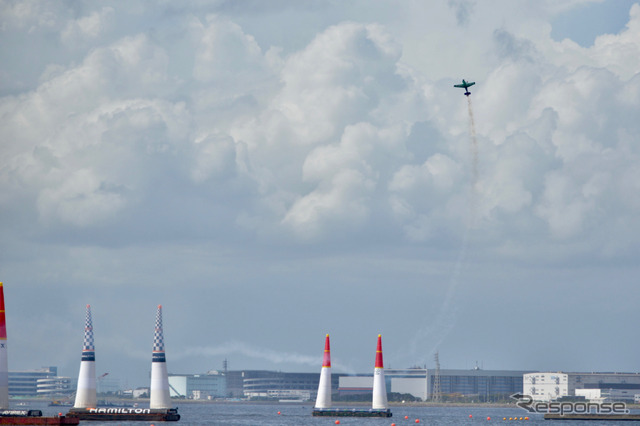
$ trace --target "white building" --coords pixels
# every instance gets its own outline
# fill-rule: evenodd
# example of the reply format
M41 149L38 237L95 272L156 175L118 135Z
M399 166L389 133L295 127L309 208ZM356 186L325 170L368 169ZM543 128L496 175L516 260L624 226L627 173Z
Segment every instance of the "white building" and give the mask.
M168 378L171 397L184 397L194 399L206 399L226 397L226 379L225 375L215 372L211 372L206 374L183 374L185 375L171 374Z
M550 401L565 396L569 396L569 376L567 373L557 372L553 373L545 372L537 372L523 375L523 394L530 395L535 401Z
M135 398L148 397L150 392L150 388L148 387L140 387L133 390L132 391L132 397Z
M277 398L281 400L302 401L309 401L311 398L311 392L303 390L271 390L267 392L267 396L271 398Z
M63 377L58 376L54 377L40 379L37 379L37 396L42 396L40 395L48 396L60 394L72 394L75 390L75 381L68 377Z
M617 401L618 402L636 403L636 397L640 395L637 394L638 390L636 389L575 389L576 396L583 396L591 402Z
M523 394L532 396L535 401L548 401L567 396L584 396L588 399L606 398L618 400L633 400L634 395L640 393L640 373L593 372L589 373L579 372L538 372L523 374ZM603 392L590 392L590 390L600 390Z
M604 401L604 397L602 395L602 389L575 389L575 396L582 397L591 402L599 403Z
M421 379L390 376L390 382L391 384L390 391L402 394L410 394L415 397L419 398L425 402L428 398L427 378Z

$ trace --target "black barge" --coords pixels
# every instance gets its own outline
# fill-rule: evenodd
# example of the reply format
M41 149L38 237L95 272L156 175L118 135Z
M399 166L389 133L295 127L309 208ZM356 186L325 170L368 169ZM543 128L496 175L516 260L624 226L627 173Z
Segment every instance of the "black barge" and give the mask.
M358 409L338 409L328 408L326 409L314 409L312 413L313 416L317 416L336 417L386 417L384 418L392 417L391 409L378 410L370 409L366 410Z
M132 408L110 407L99 407L97 408L88 408L84 409L74 408L70 409L66 416L69 418L76 418L83 421L176 421L181 420L176 408L167 409Z
M572 414L545 414L544 417L545 420L566 420L589 421L640 421L640 414L592 414L588 413L580 414L570 413Z

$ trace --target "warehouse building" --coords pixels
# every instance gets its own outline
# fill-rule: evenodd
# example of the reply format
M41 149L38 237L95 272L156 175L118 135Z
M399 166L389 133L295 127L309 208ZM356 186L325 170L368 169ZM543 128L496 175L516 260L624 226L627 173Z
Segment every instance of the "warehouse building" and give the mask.
M292 373L261 370L243 370L239 371L229 371L226 373L227 383L227 393L229 397L257 399L261 398L295 400L312 400L316 398L320 376L319 372L313 373ZM338 384L340 375L334 373L332 376L332 388L336 393L338 390Z
M489 401L507 398L511 395L522 390L523 375L529 371L513 370L485 370L477 368L472 370L441 369L439 373L440 393L442 397L475 397L483 401ZM385 377L387 384L387 391L392 393L409 394L424 401L433 399L436 386L436 370L432 369L410 368L412 369L385 369ZM359 393L364 394L371 393L373 380L372 375L358 375L356 376L341 376L339 383L339 391L341 395L355 394Z
M640 394L640 373L591 372L538 372L524 374L522 393L530 396L537 401L549 401L563 397L582 396L595 399L601 399L608 398L612 400L624 400L632 402L636 394Z
M61 377L57 376L57 367L52 366L33 370L17 371L11 371L8 373L9 379L9 396L16 396L60 395L69 394L75 392L76 380L68 377Z
M170 374L168 378L169 379L170 397L181 397L189 399L208 399L223 398L227 396L226 383L226 379L224 375L216 371L211 371L205 374Z

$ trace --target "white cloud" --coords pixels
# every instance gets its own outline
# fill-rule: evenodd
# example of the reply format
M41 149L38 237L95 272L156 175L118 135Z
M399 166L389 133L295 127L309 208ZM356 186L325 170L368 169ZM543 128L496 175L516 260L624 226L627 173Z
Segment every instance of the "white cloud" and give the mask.
M50 80L42 82L36 90L13 97L6 97L0 100L0 110L5 111L3 136L5 153L14 155L21 150L28 150L70 122L75 122L77 115L81 115L115 99L127 99L150 95L154 97L166 92L171 85L166 74L168 58L161 48L155 46L144 36L126 37L110 46L94 50L77 66L53 74Z
M573 41L567 39L560 42L554 42L546 39L544 43L539 43L538 47L544 50L548 58L558 65L573 71L582 66L589 66L606 69L614 73L622 80L628 80L640 71L640 48L638 41L640 34L640 4L633 4L629 13L629 21L624 30L617 34L605 34L597 37L593 46L586 48L581 47Z
M62 5L53 3L43 3L36 0L31 1L4 1L0 6L0 29L4 31L16 29L25 29L30 33L34 32L41 29L50 29L55 27L60 19L59 14L64 12L64 8Z
M388 96L390 91L402 84L399 77L395 75L396 64L401 51L378 26L344 23L329 28L318 36L301 52L288 59L282 71L283 90L274 101L273 108L282 113L288 120L297 144L313 144L339 135L345 125L365 120L369 112L376 107L381 98Z
M358 172L353 170L343 170L336 173L326 187L321 187L311 193L304 196L295 202L283 220L284 224L291 226L303 239L314 239L323 236L324 231L330 230L332 234L337 231L342 230L348 232L361 227L368 217L369 213L368 199L374 187L374 182L368 179ZM333 226L326 227L327 222Z
M80 45L84 46L90 44L95 39L107 31L112 22L114 15L114 9L110 7L103 7L102 9L93 12L85 16L69 21L61 33L61 39L66 45L73 46Z
M221 15L209 14L205 19L185 18L182 45L193 49L192 67L170 67L175 46L164 48L158 39L135 33L89 52L77 66L49 68L37 90L3 99L5 147L12 168L38 200L41 215L72 223L73 216L51 206L66 193L95 193L102 184L131 191L120 194L111 215L119 213L132 193L147 192L160 167L198 183L244 179L244 192L231 207L238 223L266 236L283 226L301 237L330 239L346 230L365 229L385 217L393 219L389 229L410 229L439 227L455 230L469 196L470 162L464 105L450 89L401 64L403 46L382 25L345 22L327 28L300 51L281 58L276 48L263 53L256 39L238 24ZM601 155L605 149L616 149L615 130L636 131L631 117L623 123L614 110L629 111L638 101L637 78L621 83L614 69L565 65L544 46L557 46L552 40L530 39L507 31L508 25L487 33L500 63L479 82L473 96L480 152L479 212L485 220L514 224L544 218L554 236L588 236L585 217L605 222L607 216L589 213L598 203L574 200L570 215L562 215L564 195L573 186L584 185L587 179L574 173L576 162ZM67 29L98 37L104 22L115 18L116 10L105 7L69 22ZM420 144L425 147L408 146L409 129L422 120L441 132ZM629 36L634 25L634 10L628 31L607 38L607 43L634 44ZM472 14L484 14L484 9L467 7L464 26L474 27ZM82 171L92 174L85 187L79 188L74 177ZM79 214L76 224L86 226L91 222ZM104 165L109 161L120 164L111 170ZM422 158L414 156L421 151L430 153Z
M44 189L38 197L38 207L43 218L48 219L57 219L65 223L82 227L101 222L113 216L123 207L124 201L120 188L114 187L108 182L95 175L91 170L82 169L73 173L56 187Z
M567 176L563 176L559 174L554 173L547 176L546 181L546 186L543 200L538 209L539 214L546 219L553 235L562 238L572 237L584 231L586 217L593 206L589 199L580 188L576 188Z
M301 235L318 235L328 223L337 224L342 217L352 226L368 217L367 193L373 190L379 170L371 171L371 167L390 167L379 160L402 156L404 151L398 136L403 130L395 124L395 129L378 130L368 122L386 114L379 108L404 87L404 80L396 72L399 50L379 26L344 23L329 28L318 36L302 51L286 59L281 72L282 86L257 120L249 120L230 130L233 139L247 144L251 175L259 184L265 197L272 199L263 205L276 206L274 219L296 230ZM396 145L396 153L389 149L389 145ZM382 157L390 152L392 157ZM355 195L361 189L363 194Z
M45 226L55 228L56 219L66 224L84 227L100 223L120 212L128 202L133 202L152 187L154 177L169 172L174 168L181 169L183 162L178 159L190 150L184 143L188 134L188 121L184 104L173 104L158 100L127 100L98 105L87 113L76 114L48 130L50 134L32 149L14 157L6 165L4 183L16 193L26 191L36 197L39 214Z
M195 49L195 59L193 69L193 75L196 80L212 84L228 85L233 82L232 88L236 91L246 90L242 86L247 84L254 85L269 71L268 64L260 48L252 36L244 33L239 25L214 15L208 15L204 24L195 18L191 23L191 30L196 41Z
M197 182L201 182L211 177L219 178L235 174L236 158L236 147L234 141L228 136L210 136L197 143L195 163L191 172L192 179Z
M447 156L440 154L434 154L421 165L405 165L395 173L389 183L390 194L389 199L394 218L403 225L406 239L418 241L429 240L435 236L437 228L443 225L447 219L464 217L464 212L450 208L455 205L459 207L457 198L460 191L457 187L463 180L462 166Z

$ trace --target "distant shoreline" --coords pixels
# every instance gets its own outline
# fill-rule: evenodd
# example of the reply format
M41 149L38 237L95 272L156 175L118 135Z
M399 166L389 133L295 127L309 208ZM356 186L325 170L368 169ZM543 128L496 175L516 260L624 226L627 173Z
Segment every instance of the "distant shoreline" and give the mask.
M424 402L389 402L389 407L432 407L436 408L457 407L517 408L516 403L504 403L482 402L473 403L469 402L452 402L446 403ZM311 400L302 402L290 401L281 401L247 400L243 399L233 400L204 400L182 399L171 399L176 405L185 404L240 404L263 405L314 406L316 402ZM115 403L121 403L140 404L144 405L149 403L149 398L138 398L134 399L126 398L120 398L100 397L97 399ZM9 400L14 403L23 402L29 402L48 403L52 400L48 398L33 397L17 398L13 397ZM333 405L337 406L360 407L370 405L370 401L334 401ZM628 409L640 409L640 404L627 404Z

